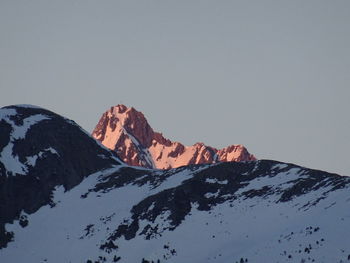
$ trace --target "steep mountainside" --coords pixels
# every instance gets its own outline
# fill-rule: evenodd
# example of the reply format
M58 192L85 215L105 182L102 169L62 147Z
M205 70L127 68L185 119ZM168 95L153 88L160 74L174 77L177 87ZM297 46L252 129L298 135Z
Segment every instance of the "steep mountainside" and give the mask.
M29 214L35 212L42 206L50 203L52 191L58 186L63 186L67 191L79 183L88 175L121 163L113 152L102 147L75 123L47 110L28 105L11 106L0 109L0 247L4 246L11 238L11 233L5 233L4 224L10 222L15 218L19 218L21 211Z
M232 145L219 150L201 143L197 143L192 146L185 146L178 142L173 142L164 138L162 134L154 131L150 126L142 113L137 111L133 108L129 108L123 105L117 105L103 114L92 135L95 138L108 148L116 151L122 160L128 164L136 166L142 166L148 168L169 169L191 164L198 164L222 162L233 161L248 161L255 160L255 157L249 153L245 147L241 145Z

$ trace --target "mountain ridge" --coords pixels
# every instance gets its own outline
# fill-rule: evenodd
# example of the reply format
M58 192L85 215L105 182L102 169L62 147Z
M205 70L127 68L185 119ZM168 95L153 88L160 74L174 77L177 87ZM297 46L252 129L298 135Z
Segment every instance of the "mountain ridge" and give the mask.
M257 159L242 145L231 145L221 149L217 149L199 142L191 146L186 146L178 142L174 142L164 137L162 133L155 132L148 123L143 113L138 111L134 107L129 108L124 105L119 105L112 107L102 115L98 123L92 133L92 136L108 148L117 152L117 153L123 161L130 165L142 166L148 168L166 169L175 168L186 165L234 161L251 161Z
M9 263L26 262L58 263L65 262L102 263L108 262L131 263L168 263L189 262L193 263L290 262L318 262L322 263L350 261L350 250L348 246L350 239L350 178L292 164L269 160L262 160L243 162L221 162L210 164L195 164L167 170L153 169L128 165L122 162L114 152L104 147L72 121L44 109L19 106L12 106L0 109L0 261Z

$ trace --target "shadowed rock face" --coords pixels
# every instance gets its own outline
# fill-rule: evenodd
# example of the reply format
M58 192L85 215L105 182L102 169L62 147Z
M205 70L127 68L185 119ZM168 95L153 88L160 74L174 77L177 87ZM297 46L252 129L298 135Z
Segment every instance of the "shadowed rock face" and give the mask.
M0 248L5 246L11 238L11 233L5 233L4 224L10 222L14 219L19 218L21 211L31 215L41 207L50 203L52 192L56 186L63 185L66 191L77 185L88 175L101 170L121 163L114 153L102 147L75 123L47 110L30 106L11 106L0 109L0 201Z
M117 105L104 113L94 130L92 136L101 142L104 146L117 152L121 159L130 165L141 166L148 168L168 169L193 164L199 164L236 161L234 162L257 160L254 156L248 152L244 146L240 145L232 145L222 149L217 149L206 145L202 143L197 143L191 146L185 146L178 142L173 142L163 137L161 133L156 132L151 128L143 114L137 111L133 108L129 108L123 105Z

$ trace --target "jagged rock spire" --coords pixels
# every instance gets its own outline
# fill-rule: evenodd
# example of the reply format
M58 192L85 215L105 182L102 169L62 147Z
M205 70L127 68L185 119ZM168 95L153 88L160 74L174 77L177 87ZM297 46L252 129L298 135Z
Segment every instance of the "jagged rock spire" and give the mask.
M121 159L131 165L162 169L175 168L183 165L233 161L246 161L257 160L254 156L248 152L244 146L240 145L232 145L222 149L218 149L208 146L203 143L197 143L191 146L185 146L178 142L173 142L163 137L161 133L155 132L148 123L143 113L138 111L133 108L129 108L124 105L118 105L111 108L103 114L92 134L93 137L98 140L105 146L117 152Z

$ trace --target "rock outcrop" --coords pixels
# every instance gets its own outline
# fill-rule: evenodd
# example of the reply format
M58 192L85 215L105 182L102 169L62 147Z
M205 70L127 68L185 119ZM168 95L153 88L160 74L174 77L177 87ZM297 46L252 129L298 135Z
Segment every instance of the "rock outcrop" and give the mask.
M243 145L232 145L222 149L218 149L208 146L203 143L197 143L191 146L185 146L178 142L173 142L166 138L160 133L153 130L142 113L133 108L129 108L124 105L117 105L104 113L93 131L92 136L108 148L114 150L124 162L131 165L149 168L165 169L174 168L191 164L199 164L236 161L234 162L257 160Z

